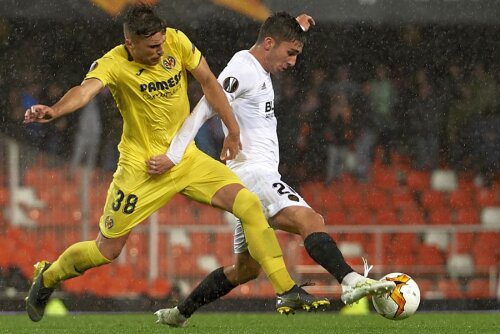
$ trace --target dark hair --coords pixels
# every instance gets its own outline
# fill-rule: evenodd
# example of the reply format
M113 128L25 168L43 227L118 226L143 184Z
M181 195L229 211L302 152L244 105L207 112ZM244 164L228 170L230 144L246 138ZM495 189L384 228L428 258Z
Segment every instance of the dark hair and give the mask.
M306 33L302 29L296 19L296 18L285 12L278 12L267 18L260 28L257 40L257 43L261 42L267 37L271 37L275 39L278 43L285 41L290 42L297 41L302 42L304 45L306 41Z
M161 18L157 16L152 7L145 5L136 6L130 7L126 14L125 13L124 28L125 32L131 34L144 37L149 37L165 29L166 26L164 22Z

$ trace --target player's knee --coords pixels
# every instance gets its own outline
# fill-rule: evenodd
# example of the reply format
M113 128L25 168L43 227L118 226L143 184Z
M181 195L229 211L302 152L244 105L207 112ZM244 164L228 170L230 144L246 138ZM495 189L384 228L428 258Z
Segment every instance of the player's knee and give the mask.
M237 217L241 219L245 219L245 215L249 212L255 212L256 209L262 212L260 201L257 195L251 192L248 189L244 188L237 193L233 206L233 214Z

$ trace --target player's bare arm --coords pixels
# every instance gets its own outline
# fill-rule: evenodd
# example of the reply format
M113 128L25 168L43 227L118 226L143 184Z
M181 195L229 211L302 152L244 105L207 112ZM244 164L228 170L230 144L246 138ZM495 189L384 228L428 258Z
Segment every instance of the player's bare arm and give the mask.
M206 98L208 102L216 113L217 113L228 130L228 134L224 141L220 159L223 160L230 160L234 159L241 149L240 134L239 126L233 113L226 96L217 80L211 71L205 59L202 58L199 65L191 72L196 79L201 85Z
M83 81L81 85L72 88L55 104L51 107L44 105L34 105L25 111L24 123L46 123L64 115L75 111L86 105L91 99L95 97L103 87L103 85L101 81L97 79L89 79Z

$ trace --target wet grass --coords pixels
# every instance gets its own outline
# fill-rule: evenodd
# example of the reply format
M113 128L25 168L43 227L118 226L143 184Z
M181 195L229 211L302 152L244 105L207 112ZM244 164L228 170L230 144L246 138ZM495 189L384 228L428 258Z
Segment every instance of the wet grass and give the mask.
M400 321L391 321L374 314L363 316L342 316L337 313L328 312L319 314L306 314L302 313L287 317L269 313L203 313L195 314L189 321L189 326L185 328L172 329L155 323L156 317L152 314L134 314L116 313L94 314L72 314L64 316L46 316L40 323L32 323L25 314L0 314L0 334L7 334L51 334L74 333L111 334L115 333L126 334L146 333L150 334L159 333L203 333L268 334L285 333L289 334L300 333L339 333L343 334L380 333L399 333L403 334L418 333L428 334L457 333L500 333L500 313L419 313L410 318Z

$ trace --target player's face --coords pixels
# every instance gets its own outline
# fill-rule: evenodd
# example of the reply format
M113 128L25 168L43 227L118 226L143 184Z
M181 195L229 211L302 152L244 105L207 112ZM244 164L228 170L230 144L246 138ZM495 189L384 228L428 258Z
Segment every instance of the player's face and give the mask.
M142 64L149 65L155 65L159 63L164 52L163 49L163 45L165 41L165 32L163 31L155 34L151 36L146 38L140 37L134 37L130 39L126 39L126 44L135 61Z
M303 47L303 43L296 41L291 42L289 41L285 41L280 43L276 42L270 50L268 57L269 72L274 73L280 72L294 66L296 62L298 56L302 51Z

